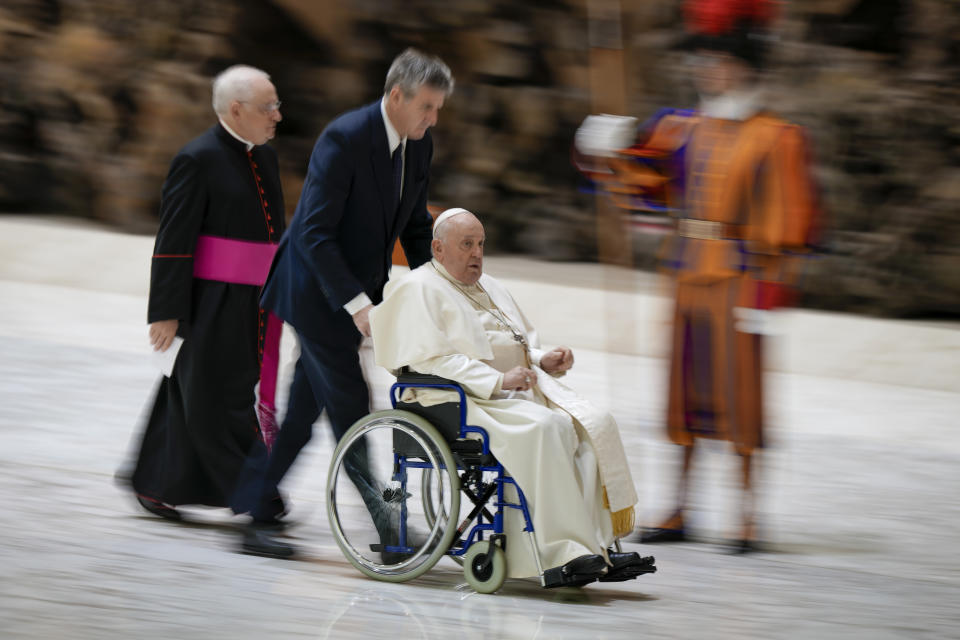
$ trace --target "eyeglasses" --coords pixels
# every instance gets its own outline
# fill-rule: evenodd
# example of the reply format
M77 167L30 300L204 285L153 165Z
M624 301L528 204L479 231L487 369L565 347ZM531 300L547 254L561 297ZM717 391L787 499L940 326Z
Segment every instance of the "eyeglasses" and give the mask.
M262 105L257 105L257 107L261 112L265 114L269 114L273 112L279 112L282 102L278 100L278 101ZM245 104L251 104L247 101L237 101Z

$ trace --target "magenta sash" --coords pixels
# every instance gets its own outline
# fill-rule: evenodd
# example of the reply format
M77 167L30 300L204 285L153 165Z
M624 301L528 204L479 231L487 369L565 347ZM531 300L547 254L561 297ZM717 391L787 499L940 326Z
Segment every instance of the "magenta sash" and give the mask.
M194 253L194 277L198 278L238 284L261 285L265 283L278 244L248 241L199 234Z
M254 242L207 235L199 235L195 246L193 274L195 278L238 284L262 286L266 281L277 246L272 243ZM261 358L259 401L256 408L264 444L271 449L279 428L276 422L275 396L279 362L279 349L282 330L282 321L272 313L268 313L265 335Z

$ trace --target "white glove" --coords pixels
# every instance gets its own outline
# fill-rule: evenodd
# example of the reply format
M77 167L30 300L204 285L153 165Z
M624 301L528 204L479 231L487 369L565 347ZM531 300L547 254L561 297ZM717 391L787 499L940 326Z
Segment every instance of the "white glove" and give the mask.
M602 114L587 116L575 134L574 143L576 148L581 154L592 156L612 157L616 155L616 151L629 147L635 143L637 134L637 119L632 117Z

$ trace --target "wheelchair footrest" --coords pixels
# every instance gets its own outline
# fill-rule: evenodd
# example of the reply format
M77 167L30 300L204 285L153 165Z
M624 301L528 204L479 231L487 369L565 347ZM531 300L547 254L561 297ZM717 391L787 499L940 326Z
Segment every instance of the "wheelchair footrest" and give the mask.
M657 567L655 566L653 557L649 557L649 562L644 562L640 564L632 564L622 568L618 571L612 571L598 580L602 582L620 582L635 579L643 575L657 572Z

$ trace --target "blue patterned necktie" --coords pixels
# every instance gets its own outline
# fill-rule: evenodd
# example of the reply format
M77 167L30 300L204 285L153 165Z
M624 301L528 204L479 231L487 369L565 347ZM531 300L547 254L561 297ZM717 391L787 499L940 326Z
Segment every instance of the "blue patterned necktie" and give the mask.
M402 164L403 152L403 145L399 144L392 154L393 180L394 210L398 209L400 203L402 184L402 180L403 168Z

